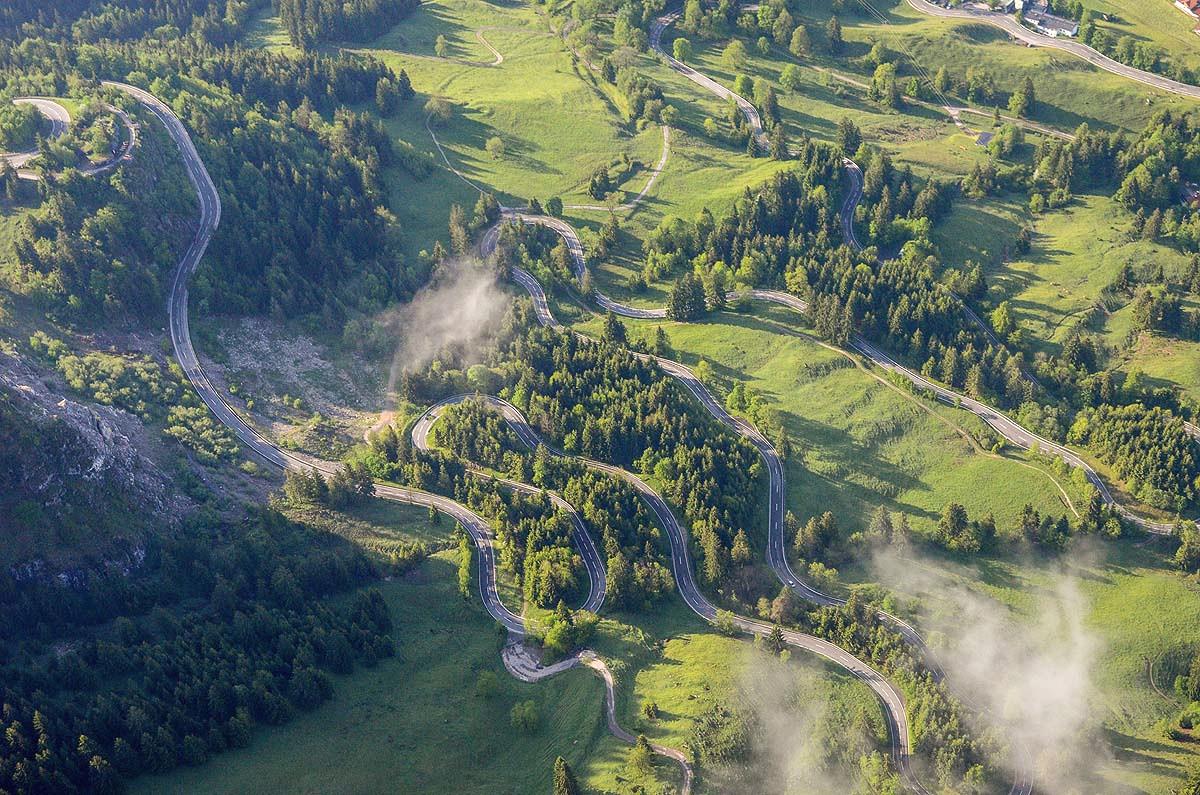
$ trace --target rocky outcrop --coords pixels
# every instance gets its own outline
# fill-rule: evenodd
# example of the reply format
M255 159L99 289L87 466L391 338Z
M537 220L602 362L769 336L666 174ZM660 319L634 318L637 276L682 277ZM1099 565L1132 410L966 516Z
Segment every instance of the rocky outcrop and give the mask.
M110 562L123 569L139 564L143 539L151 527L171 525L176 506L165 474L143 451L151 444L139 419L118 409L81 402L62 395L47 385L38 371L20 358L0 353L0 448L7 452L0 459L0 530L12 577L58 577L84 560L110 568Z

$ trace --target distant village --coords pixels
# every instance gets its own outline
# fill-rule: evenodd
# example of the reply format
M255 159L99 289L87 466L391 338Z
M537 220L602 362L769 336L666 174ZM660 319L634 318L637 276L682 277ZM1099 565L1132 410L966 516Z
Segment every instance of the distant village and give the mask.
M1184 12L1195 19L1200 20L1200 4L1200 0L1175 0L1174 5ZM1199 20L1194 30L1200 36L1200 22Z
M949 7L961 5L973 7L979 10L992 10L1017 15L1020 20L1036 31L1051 37L1076 37L1079 33L1079 21L1053 13L1049 0L993 0L989 3L982 0L932 0L935 4L945 7ZM1174 6L1197 21L1194 31L1200 36L1200 0L1174 0Z

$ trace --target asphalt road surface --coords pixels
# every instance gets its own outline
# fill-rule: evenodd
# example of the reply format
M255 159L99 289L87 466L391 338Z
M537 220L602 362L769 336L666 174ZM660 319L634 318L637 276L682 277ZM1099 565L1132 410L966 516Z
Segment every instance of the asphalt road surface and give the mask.
M200 222L195 237L179 263L168 303L170 332L177 359L205 404L247 447L268 463L287 469L314 469L328 475L340 468L336 464L281 449L242 418L211 383L200 364L191 341L188 320L187 281L196 268L219 222L221 205L216 189L184 126L165 104L140 88L118 83L105 83L137 98L162 122L183 156L188 176L199 198ZM582 663L599 672L606 685L606 720L611 732L629 743L632 735L620 727L615 717L615 698L612 675L601 659L586 651L548 667L533 658L520 668L511 663L528 648L519 640L526 634L525 621L505 607L497 591L495 556L490 528L484 519L462 505L441 495L385 484L375 484L376 496L399 502L432 508L453 518L470 533L476 547L478 562L478 587L482 603L491 616L508 630L510 638L503 656L510 673L532 682ZM583 608L596 612L601 608L606 590L605 572L598 553L576 511L563 500L554 496L558 505L568 508L589 576L589 594ZM654 744L655 751L676 761L682 767L682 794L689 795L694 773L683 752ZM532 488L512 481L510 485L528 489Z
M243 445L268 463L286 469L313 469L330 476L340 468L337 464L281 449L247 422L212 384L199 361L190 338L187 285L220 221L221 205L217 191L187 131L169 107L141 88L119 83L104 82L109 86L130 94L159 119L181 152L189 179L197 193L200 211L200 220L194 238L181 259L172 284L168 304L170 333L177 360L200 397L219 420L232 431ZM385 484L376 484L376 494L383 498L438 510L459 522L472 536L479 558L479 590L484 606L492 616L514 634L523 635L526 630L523 619L504 606L496 589L495 558L489 526L483 518L454 501L436 494Z
M115 115L126 131L120 146L111 156L100 162L78 169L83 176L95 176L109 172L132 157L132 152L138 142L138 127L123 110L108 104L106 109ZM34 106L40 113L51 121L51 129L47 136L48 140L59 138L67 131L71 120L68 110L55 99L36 97L18 97L13 100L14 104L26 104ZM17 170L19 178L36 181L41 178L37 172L24 168L42 153L35 149L14 153L0 153L0 158Z
M1002 29L1015 39L1031 46L1055 49L1072 54L1099 68L1161 90L1183 96L1200 99L1200 87L1177 81L1123 64L1071 38L1046 36L1023 26L1010 15L999 12L987 12L970 8L945 8L923 0L907 0L911 6L922 13L936 17L976 21ZM1172 9L1164 7L1163 13L1172 13Z
M485 396L480 398L502 414L524 444L535 450L539 444L552 454L571 458L598 472L627 481L652 510L667 534L671 550L672 570L680 596L692 611L708 622L717 622L718 610L703 594L695 580L686 532L664 499L639 476L622 468L583 457L569 456L542 441L519 409L502 399ZM893 759L907 786L914 792L929 793L911 773L908 728L903 699L898 690L872 667L830 642L794 630L783 630L788 645L816 654L841 666L873 690L883 703L888 721ZM473 398L467 394L450 398L427 411L414 427L412 437L415 446L425 449L430 428L445 406ZM734 615L731 620L740 631L764 637L771 635L773 624ZM658 364L682 369L681 374L699 384L683 365L660 359ZM711 402L711 396L701 387L702 394Z
M572 522L572 536L589 576L589 593L581 609L598 613L606 594L606 570L604 562L579 513L572 505L556 493L514 480L494 476L476 468L472 472L482 478L495 481L513 490L529 494L546 494L555 506L566 513ZM411 433L413 444L418 450L430 450L429 435L434 425L448 407L470 400L479 399L500 412L518 437L531 450L536 450L540 443L539 438L516 407L498 397L461 394L444 399L430 408L414 423Z
M67 130L71 120L69 110L54 99L41 97L20 97L12 100L13 104L22 104L32 106L44 117L50 121L51 125L47 138L54 139L62 136ZM0 153L0 158L6 161L15 169L21 169L41 154L36 146L29 150L11 153Z
M962 408L976 415L1009 442L1022 449L1029 449L1035 445L1043 452L1060 458L1072 466L1083 470L1087 478L1100 493L1103 500L1123 517L1150 533L1170 536L1174 531L1174 523L1155 521L1138 515L1118 502L1107 485L1094 469L1075 452L1060 444L1047 439L1025 428L998 410L937 383L896 361L873 344L856 334L850 346L882 368L897 373L924 391L931 393L939 401ZM854 232L853 220L855 209L862 196L862 171L853 161L846 160L846 170L851 183L841 211L844 238L853 248L861 249ZM999 346L999 342L991 331L965 302L958 298L961 307L968 318L985 330L993 344Z

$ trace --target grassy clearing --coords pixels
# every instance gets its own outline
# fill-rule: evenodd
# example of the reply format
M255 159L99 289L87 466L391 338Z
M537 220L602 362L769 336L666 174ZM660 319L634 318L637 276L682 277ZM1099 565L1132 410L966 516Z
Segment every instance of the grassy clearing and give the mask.
M1110 22L1098 16L1097 25L1117 37L1128 35L1142 42L1149 43L1166 52L1172 62L1181 63L1194 71L1200 70L1200 39L1194 31L1197 25L1197 20L1183 13L1169 0L1154 0L1144 3L1132 2L1128 0L1089 0L1085 6L1112 17Z
M291 44L278 13L271 7L266 5L255 17L248 27L245 38L246 46L251 47L271 49L292 54L300 52Z
M1186 257L1166 246L1127 238L1132 216L1112 199L1101 195L1081 195L1065 208L1035 218L1035 236L1030 254L1010 262L1001 261L1006 248L1013 245L1021 226L1030 221L1019 197L1011 196L995 200L959 202L948 218L935 229L934 238L949 264L971 259L984 265L989 285L989 304L1008 300L1036 350L1055 351L1072 324L1070 319L1094 304L1103 288L1112 282L1127 264L1140 270L1148 262L1161 263L1167 271L1186 265Z
M222 755L218 762L160 777L137 780L134 791L253 792L359 792L376 791L514 793L549 789L554 757L562 753L578 771L592 754L616 751L617 741L608 736L601 719L602 691L590 673L576 670L535 685L522 684L505 673L499 658L502 633L477 603L466 603L455 591L454 565L448 554L430 560L409 576L382 586L397 625L398 657L335 682L336 694L333 701L285 726L260 731L250 748ZM539 703L543 722L536 733L526 736L509 729L508 713L515 702L531 698ZM475 697L476 677L485 670L494 673L500 690L492 700Z
M1175 385L1194 401L1200 401L1200 343L1144 334L1132 346L1121 354L1124 370L1138 369L1144 373L1148 382L1156 386ZM1110 327L1131 314L1127 307L1110 318Z
M453 165L479 186L495 193L503 204L520 205L530 197L561 196L566 203L593 203L586 193L588 179L596 169L625 155L643 165L622 188L636 192L661 153L661 133L655 126L637 131L625 123L613 89L581 65L574 64L562 40L550 33L537 13L526 6L499 6L475 0L450 0L425 4L394 28L354 52L368 54L409 73L418 96L385 123L392 134L432 156L437 165L431 176L418 180L397 168L386 175L392 207L400 219L410 255L431 248L435 239L446 239L446 219L454 202L471 208L478 192L445 168L426 127L423 106L429 96L443 96L455 106L453 118L435 131ZM272 29L272 17L260 18L253 40L264 46L278 46L279 32ZM494 158L486 151L486 142L494 136L504 141L504 155ZM489 66L494 56L476 36L479 32L504 56L503 64ZM435 56L437 36L446 37L446 57Z
M379 549L396 542L423 543L435 549L447 546L450 533L454 526L450 519L436 515L432 520L427 510L416 506L406 505L382 499L373 499L359 505L354 505L342 510L334 510L317 505L289 505L286 512L294 519L341 536L368 549Z
M585 192L592 171L623 153L648 165L658 160L662 135L655 129L629 131L608 87L583 66L574 64L562 41L546 30L543 22L530 9L498 7L474 0L425 4L409 20L363 49L397 68L406 68L420 94L445 96L457 105L454 118L437 131L454 165L478 183L497 192L502 202L511 204L533 195L543 199L559 194L567 203L590 201ZM490 62L493 56L475 36L478 30L505 58L497 67L476 66L466 62ZM505 143L505 155L493 159L485 150L486 140L496 135ZM447 37L447 58L431 57L437 34ZM426 138L421 117L419 130L397 128L397 132L419 132L408 140Z
M687 633L671 637L658 647L659 655L632 675L632 691L621 722L657 742L680 747L690 736L695 720L716 705L742 706L769 720L779 720L774 729L785 734L776 740L787 747L786 760L767 758L762 762L785 769L770 770L770 775L788 776L792 785L805 792L810 777L825 775L829 779L846 777L845 770L820 770L812 746L820 743L814 725L825 711L844 713L860 710L873 717L876 731L886 733L878 703L869 689L839 669L800 654L789 664L782 664L743 641L708 633ZM747 786L727 769L703 770L704 792L736 792ZM637 713L638 705L656 703L660 717L652 721Z
M988 307L1008 299L1033 351L1057 353L1079 315L1096 303L1102 290L1129 264L1139 273L1148 263L1159 264L1169 273L1186 267L1187 257L1174 248L1128 237L1132 216L1112 199L1101 195L1080 195L1067 207L1035 218L1036 232L1029 255L1005 262L1005 254L1030 217L1020 196L1008 196L980 201L960 201L932 234L948 265L957 265L970 259L983 265L989 285ZM1094 328L1118 354L1114 364L1125 370L1138 368L1161 385L1176 384L1193 397L1200 396L1200 344L1144 335L1128 348L1127 343L1132 317L1131 302L1112 311L1100 314L1094 321Z

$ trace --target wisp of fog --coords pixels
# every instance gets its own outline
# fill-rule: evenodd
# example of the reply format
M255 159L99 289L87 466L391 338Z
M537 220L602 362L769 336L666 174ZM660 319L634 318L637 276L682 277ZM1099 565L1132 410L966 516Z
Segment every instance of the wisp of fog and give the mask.
M389 373L388 392L392 392L401 373L422 368L442 352L450 349L461 363L476 358L483 345L495 330L509 302L509 296L498 287L494 272L477 261L467 259L446 262L439 266L432 281L418 292L410 302L397 310L385 321L399 339Z
M979 732L1002 730L1012 745L1014 770L1032 763L1038 792L1067 793L1105 791L1093 775L1109 753L1096 737L1100 722L1093 710L1096 693L1092 675L1103 644L1085 625L1088 606L1071 569L1083 561L1065 559L1056 572L1044 572L1049 582L1036 590L1028 607L1018 613L927 566L915 565L910 553L901 558L889 550L878 553L873 561L883 584L911 593L940 594L952 608L923 622L927 637L935 633L949 639L945 647L934 650L945 671L951 691L963 697Z

